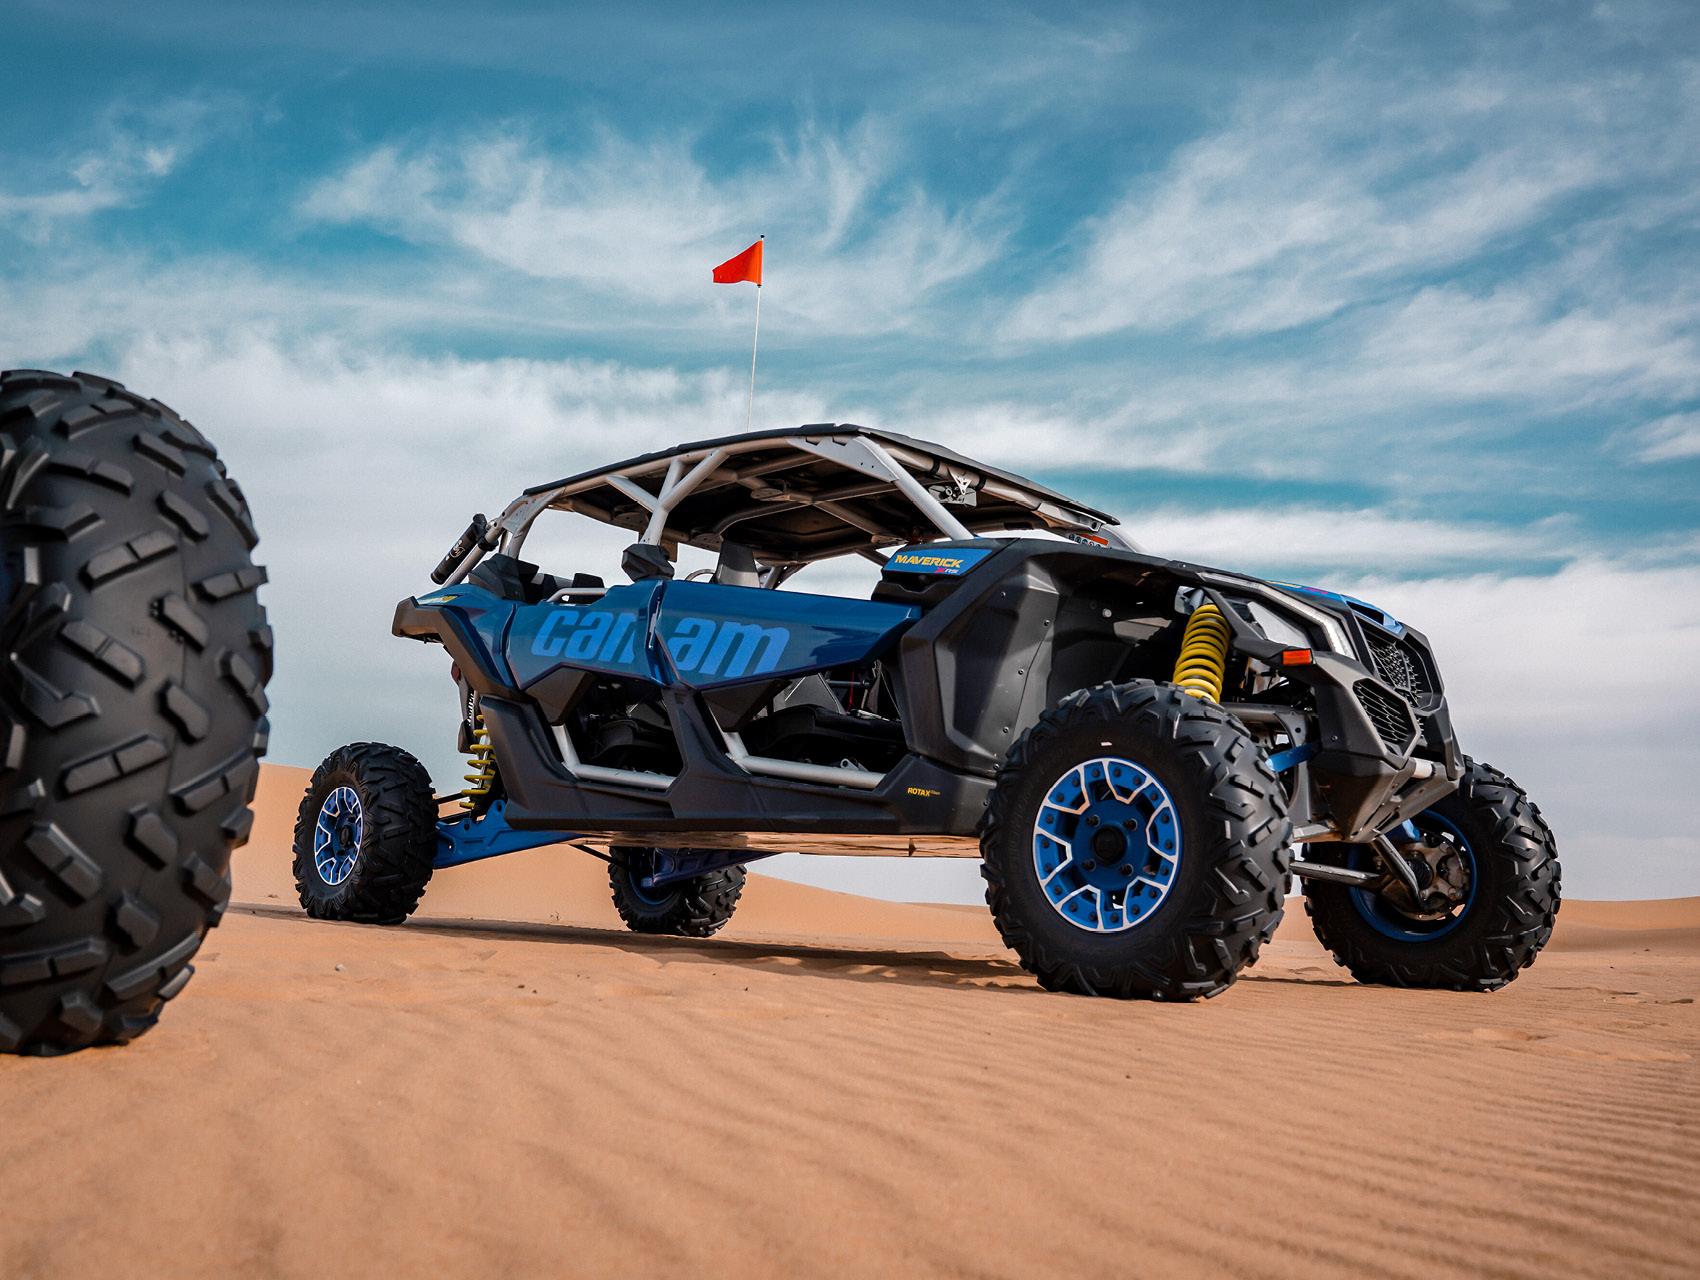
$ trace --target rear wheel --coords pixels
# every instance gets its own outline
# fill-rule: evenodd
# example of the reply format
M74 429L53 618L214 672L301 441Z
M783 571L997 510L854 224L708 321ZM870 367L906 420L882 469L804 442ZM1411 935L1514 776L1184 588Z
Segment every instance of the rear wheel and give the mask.
M733 866L658 886L644 887L643 880L654 873L657 863L655 848L613 847L609 871L614 903L627 927L634 932L708 938L730 921L746 879L745 867Z
M230 897L229 852L246 840L252 819L249 808L267 735L265 686L272 669L272 636L255 591L267 578L249 555L257 540L245 500L203 435L165 406L94 375L14 371L0 375L0 784L0 1049L46 1055L130 1039L155 1024L164 1003L184 988L206 929L218 922Z
M1046 715L1013 746L990 800L980 838L987 899L1002 937L1046 988L1083 994L1187 1000L1218 994L1254 959L1281 917L1290 827L1282 788L1243 728L1217 706L1170 685L1143 681L1079 691Z
M1418 873L1427 901L1415 904L1401 887L1383 893L1313 880L1305 883L1306 905L1319 939L1359 982L1419 988L1494 990L1513 980L1533 960L1550 937L1560 902L1560 868L1553 836L1537 808L1510 778L1488 765L1468 761L1459 789L1414 820L1420 839L1403 850ZM1379 870L1369 846L1326 847L1312 846L1313 856L1337 856L1356 869Z
M355 743L333 752L316 770L298 812L294 843L296 880L302 905L314 918L398 925L414 911L432 873L437 845L437 809L428 772L412 754L384 743Z

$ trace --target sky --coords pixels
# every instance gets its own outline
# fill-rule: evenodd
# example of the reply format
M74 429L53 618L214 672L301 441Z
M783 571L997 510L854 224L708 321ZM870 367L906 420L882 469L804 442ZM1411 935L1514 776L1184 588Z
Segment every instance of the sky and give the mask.
M346 740L390 740L419 754L443 791L459 788L455 702L441 651L390 637L390 619L477 509L494 514L526 485L744 425L754 289L711 284L711 266L767 235L755 426L854 421L941 442L1116 512L1139 543L1162 554L1341 589L1380 604L1433 640L1464 749L1517 777L1553 824L1573 897L1700 895L1700 836L1682 806L1700 776L1700 17L1690 4L915 4L761 5L0 3L0 366L90 369L168 402L212 435L253 504L278 642L271 760L309 767ZM978 900L972 863L784 859L768 868L841 888L909 899ZM565 535L569 566L615 577L618 540L588 526Z

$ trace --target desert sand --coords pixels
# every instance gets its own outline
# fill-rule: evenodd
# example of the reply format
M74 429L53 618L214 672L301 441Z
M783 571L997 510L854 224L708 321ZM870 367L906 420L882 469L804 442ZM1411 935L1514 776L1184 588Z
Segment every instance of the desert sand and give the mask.
M1214 1276L1695 1276L1700 1259L1700 901L1565 904L1554 943L1520 980L1492 996L1358 987L1316 944L1296 903L1262 961L1222 998L1186 1007L1045 994L999 944L984 911L881 903L753 875L736 919L712 942L641 938L618 929L601 864L579 852L541 849L442 873L411 923L392 929L309 922L295 906L288 834L306 771L267 767L254 841L235 856L235 904L197 959L197 975L155 1031L130 1046L52 1060L0 1059L5 1111L0 1276Z

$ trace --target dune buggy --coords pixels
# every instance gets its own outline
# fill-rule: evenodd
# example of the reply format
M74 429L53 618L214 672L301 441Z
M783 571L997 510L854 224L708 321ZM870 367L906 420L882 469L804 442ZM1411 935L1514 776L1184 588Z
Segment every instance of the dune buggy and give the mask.
M394 634L444 646L460 693L460 747L473 759L458 815L443 820L423 766L399 748L364 742L335 751L316 772L299 812L295 864L303 905L320 918L401 922L435 870L533 845L569 843L607 860L618 911L633 930L708 936L732 915L749 861L782 852L979 858L1000 935L1048 989L1186 1000L1223 991L1271 936L1296 873L1320 939L1363 982L1489 990L1510 981L1548 939L1560 897L1554 839L1535 807L1508 777L1459 753L1431 648L1422 635L1362 600L1148 555L1107 515L1024 478L928 443L879 430L830 423L685 444L526 490L492 523L478 516L431 576L439 586L397 606ZM569 513L632 531L615 586L575 564L530 564L522 557L535 523ZM785 586L802 567L849 555L880 566L870 598L809 594ZM712 573L676 577L680 545L715 554Z

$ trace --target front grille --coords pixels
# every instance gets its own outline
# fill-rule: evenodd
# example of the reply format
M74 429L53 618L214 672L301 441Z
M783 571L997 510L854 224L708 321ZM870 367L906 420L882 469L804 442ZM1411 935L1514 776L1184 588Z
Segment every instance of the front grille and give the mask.
M1407 643L1370 635L1366 637L1374 664L1383 681L1409 696L1420 697L1432 692L1422 661Z
M1403 754L1415 734L1415 727L1409 708L1401 701L1366 681L1360 681L1354 687L1354 693L1385 745L1396 754Z

